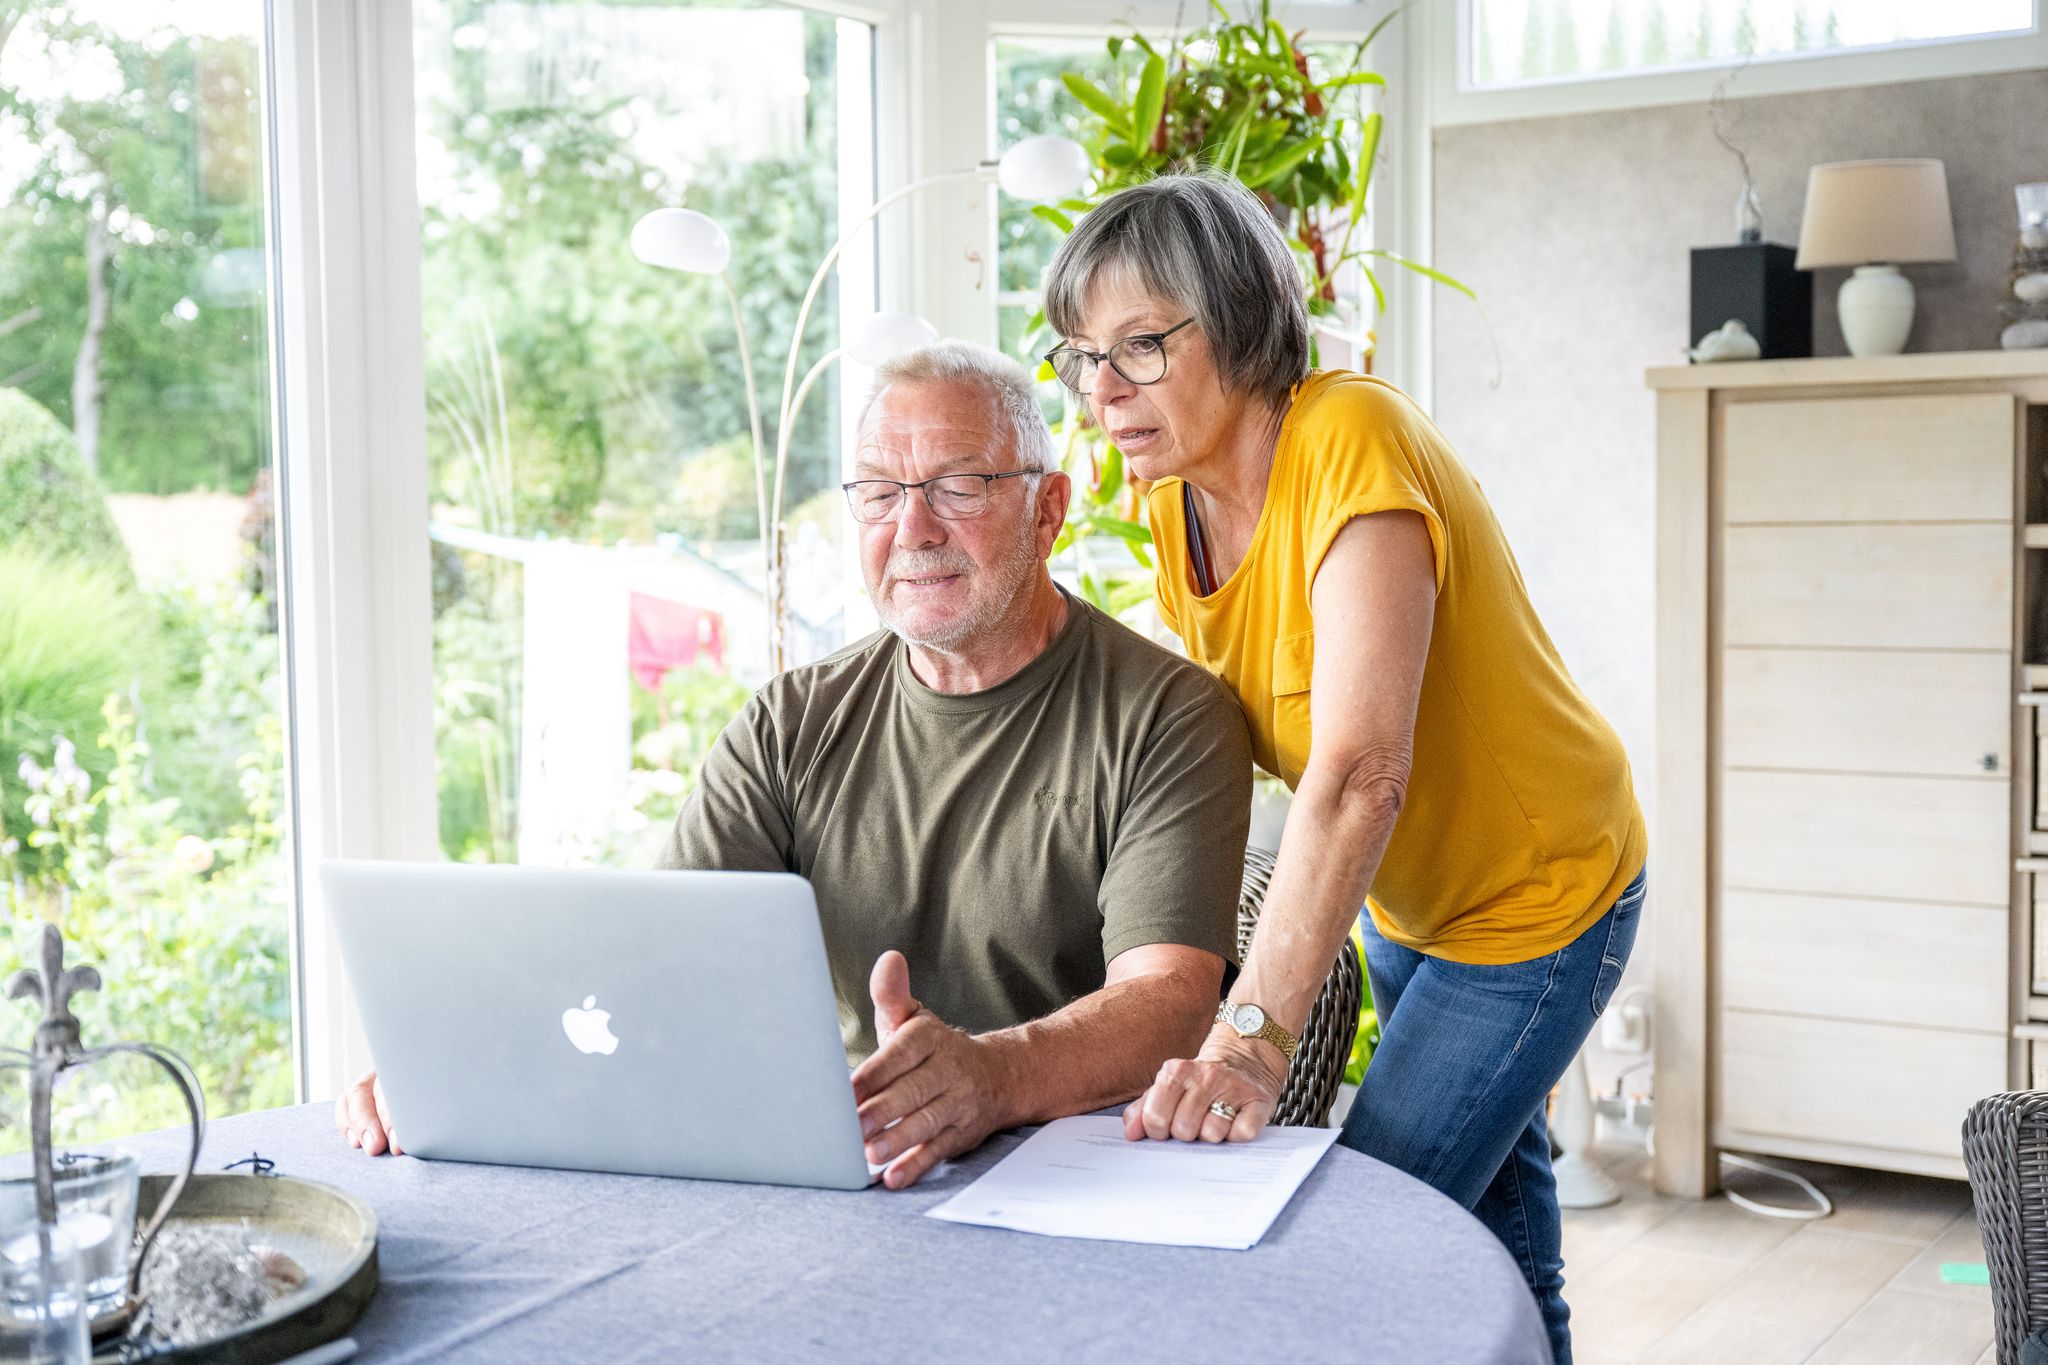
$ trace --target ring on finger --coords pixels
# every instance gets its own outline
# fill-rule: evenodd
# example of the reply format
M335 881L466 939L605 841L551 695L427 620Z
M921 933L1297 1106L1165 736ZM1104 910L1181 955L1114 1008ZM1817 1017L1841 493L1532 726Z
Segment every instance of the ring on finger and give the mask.
M1237 1115L1236 1107L1220 1100L1208 1106L1208 1112L1226 1121L1233 1121Z

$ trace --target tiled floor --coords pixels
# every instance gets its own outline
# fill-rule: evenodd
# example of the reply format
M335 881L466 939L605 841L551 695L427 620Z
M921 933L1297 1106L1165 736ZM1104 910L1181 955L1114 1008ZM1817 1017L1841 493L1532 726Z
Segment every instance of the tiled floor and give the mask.
M1606 1209L1565 1213L1564 1247L1576 1358L1583 1365L1726 1363L1749 1365L1992 1365L1992 1313L1988 1288L1942 1284L1940 1264L1984 1260L1964 1183L1786 1161L1826 1191L1837 1206L1832 1217L1808 1223L1768 1219L1717 1198L1702 1203L1661 1199L1650 1189L1648 1161L1640 1149L1602 1147L1594 1154L1624 1188L1624 1201ZM1794 1204L1804 1198L1793 1187L1761 1176L1729 1171L1731 1184L1763 1201Z

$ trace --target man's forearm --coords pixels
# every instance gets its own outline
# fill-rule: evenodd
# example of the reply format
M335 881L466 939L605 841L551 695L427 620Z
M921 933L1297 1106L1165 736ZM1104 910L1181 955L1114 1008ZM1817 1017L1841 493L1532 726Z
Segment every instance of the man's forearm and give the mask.
M1214 970L1172 970L1144 974L1109 984L1053 1014L1017 1027L979 1036L978 1041L995 1047L1002 1078L1000 1127L1010 1127L1098 1109L1130 1099L1145 1090L1167 1059L1194 1054L1206 1034L1220 994L1221 964Z

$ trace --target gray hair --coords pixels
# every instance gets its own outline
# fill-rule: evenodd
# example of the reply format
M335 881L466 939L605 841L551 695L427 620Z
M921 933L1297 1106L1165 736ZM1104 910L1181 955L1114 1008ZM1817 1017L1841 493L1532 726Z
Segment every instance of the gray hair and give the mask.
M989 399L996 413L1012 427L1017 465L1044 475L1059 469L1053 439L1040 406L1035 381L1020 363L990 348L966 341L947 339L895 356L876 368L873 384L861 411L860 423L863 427L877 399L889 386L946 383L968 383L978 386Z
M1082 331L1087 294L1101 271L1117 272L1150 294L1192 315L1210 346L1226 390L1278 405L1309 370L1310 332L1301 273L1271 213L1253 193L1227 174L1211 171L1165 175L1115 193L1087 213L1061 245L1046 273L1044 295L1047 321L1063 338Z

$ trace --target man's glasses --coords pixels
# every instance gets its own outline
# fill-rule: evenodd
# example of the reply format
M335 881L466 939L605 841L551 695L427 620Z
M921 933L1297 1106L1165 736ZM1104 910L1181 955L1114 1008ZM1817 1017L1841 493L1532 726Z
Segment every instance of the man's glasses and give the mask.
M1033 475L1041 470L1017 470L989 474L973 473L944 475L916 483L874 479L854 481L841 485L853 517L866 525L896 521L906 504L906 495L915 490L921 491L930 510L939 518L951 520L973 519L985 513L990 502L991 486L996 480Z
M1116 372L1130 383L1144 386L1158 382L1165 376L1167 359L1164 344L1166 339L1194 322L1191 317L1165 331L1135 334L1116 341L1104 352L1095 352L1071 345L1058 347L1044 356L1062 382L1076 394L1085 396L1091 387L1100 364L1107 361Z

